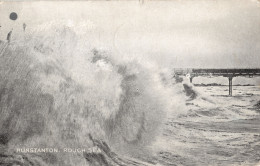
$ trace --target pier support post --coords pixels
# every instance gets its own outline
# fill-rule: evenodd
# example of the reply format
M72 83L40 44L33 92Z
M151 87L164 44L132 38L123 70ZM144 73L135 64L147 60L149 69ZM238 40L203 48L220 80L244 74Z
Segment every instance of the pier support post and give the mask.
M232 81L233 77L228 77L229 81L229 96L232 96Z
M190 77L190 83L192 83L192 81L193 77Z

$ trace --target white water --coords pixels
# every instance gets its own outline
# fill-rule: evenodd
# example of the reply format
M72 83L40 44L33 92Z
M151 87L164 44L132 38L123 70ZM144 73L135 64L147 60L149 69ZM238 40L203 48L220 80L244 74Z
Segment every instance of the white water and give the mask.
M245 87L246 86L233 87L233 97L227 96L227 87L193 87L201 93L199 98L187 102L188 104L185 109L189 109L188 113L172 118L168 118L168 121L165 125L164 134L154 145L159 148L164 147L158 155L160 163L164 165L256 165L260 160L259 156L260 152L260 122L259 109L254 106L259 100L259 96L260 88L255 86ZM210 100L210 102L202 99L204 97Z
M5 48L0 60L0 101L1 115L0 119L1 153L15 154L16 147L56 147L60 148L69 147L91 148L95 146L89 138L89 133L95 140L104 140L115 153L124 158L135 158L147 163L166 165L233 165L244 163L251 165L259 162L259 114L253 106L259 98L259 87L234 87L235 98L224 96L226 87L208 87L204 88L194 87L186 82L188 89L192 86L195 96L192 100L185 95L183 83L176 84L172 77L171 69L158 64L146 57L129 55L124 57L110 50L103 49L93 43L88 38L89 32L85 33L81 30L76 30L70 27L62 26L58 23L43 26L23 36L19 36ZM43 165L89 165L82 154L59 153L55 154L28 154L27 156L33 164ZM254 120L246 120L246 119L258 118Z

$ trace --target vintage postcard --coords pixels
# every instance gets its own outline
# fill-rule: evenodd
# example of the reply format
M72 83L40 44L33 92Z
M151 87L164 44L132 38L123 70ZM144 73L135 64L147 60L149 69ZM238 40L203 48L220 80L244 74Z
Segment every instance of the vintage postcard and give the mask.
M119 0L77 1L0 1L0 166L7 166L260 166L260 0L139 0L123 1Z

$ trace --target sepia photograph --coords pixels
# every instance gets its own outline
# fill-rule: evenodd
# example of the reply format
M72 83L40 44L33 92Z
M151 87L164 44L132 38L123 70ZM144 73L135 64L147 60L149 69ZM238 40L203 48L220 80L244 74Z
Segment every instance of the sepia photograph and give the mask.
M55 0L0 0L0 166L260 166L260 0L80 0Z

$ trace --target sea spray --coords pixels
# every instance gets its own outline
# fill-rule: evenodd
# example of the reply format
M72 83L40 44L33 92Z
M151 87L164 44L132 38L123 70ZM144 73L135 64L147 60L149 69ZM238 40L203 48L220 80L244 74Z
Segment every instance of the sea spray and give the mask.
M0 60L1 65L0 70L0 88L1 128L0 132L1 142L7 152L13 154L16 148L36 147L40 148L49 147L61 148L72 147L90 148L94 146L89 138L89 134L96 139L105 141L120 154L126 154L130 156L135 156L139 153L151 153L146 149L158 133L165 116L165 112L171 111L166 85L163 84L157 67L152 67L152 63L146 62L147 66L134 60L134 57L130 62L116 60L116 55L105 54L97 49L81 48L86 39L80 37L71 29L67 26L53 29L43 29L33 33L17 42L10 43ZM31 162L40 163L48 165L82 165L86 164L83 154L78 155L54 153L47 153L39 155L30 154L26 155Z

